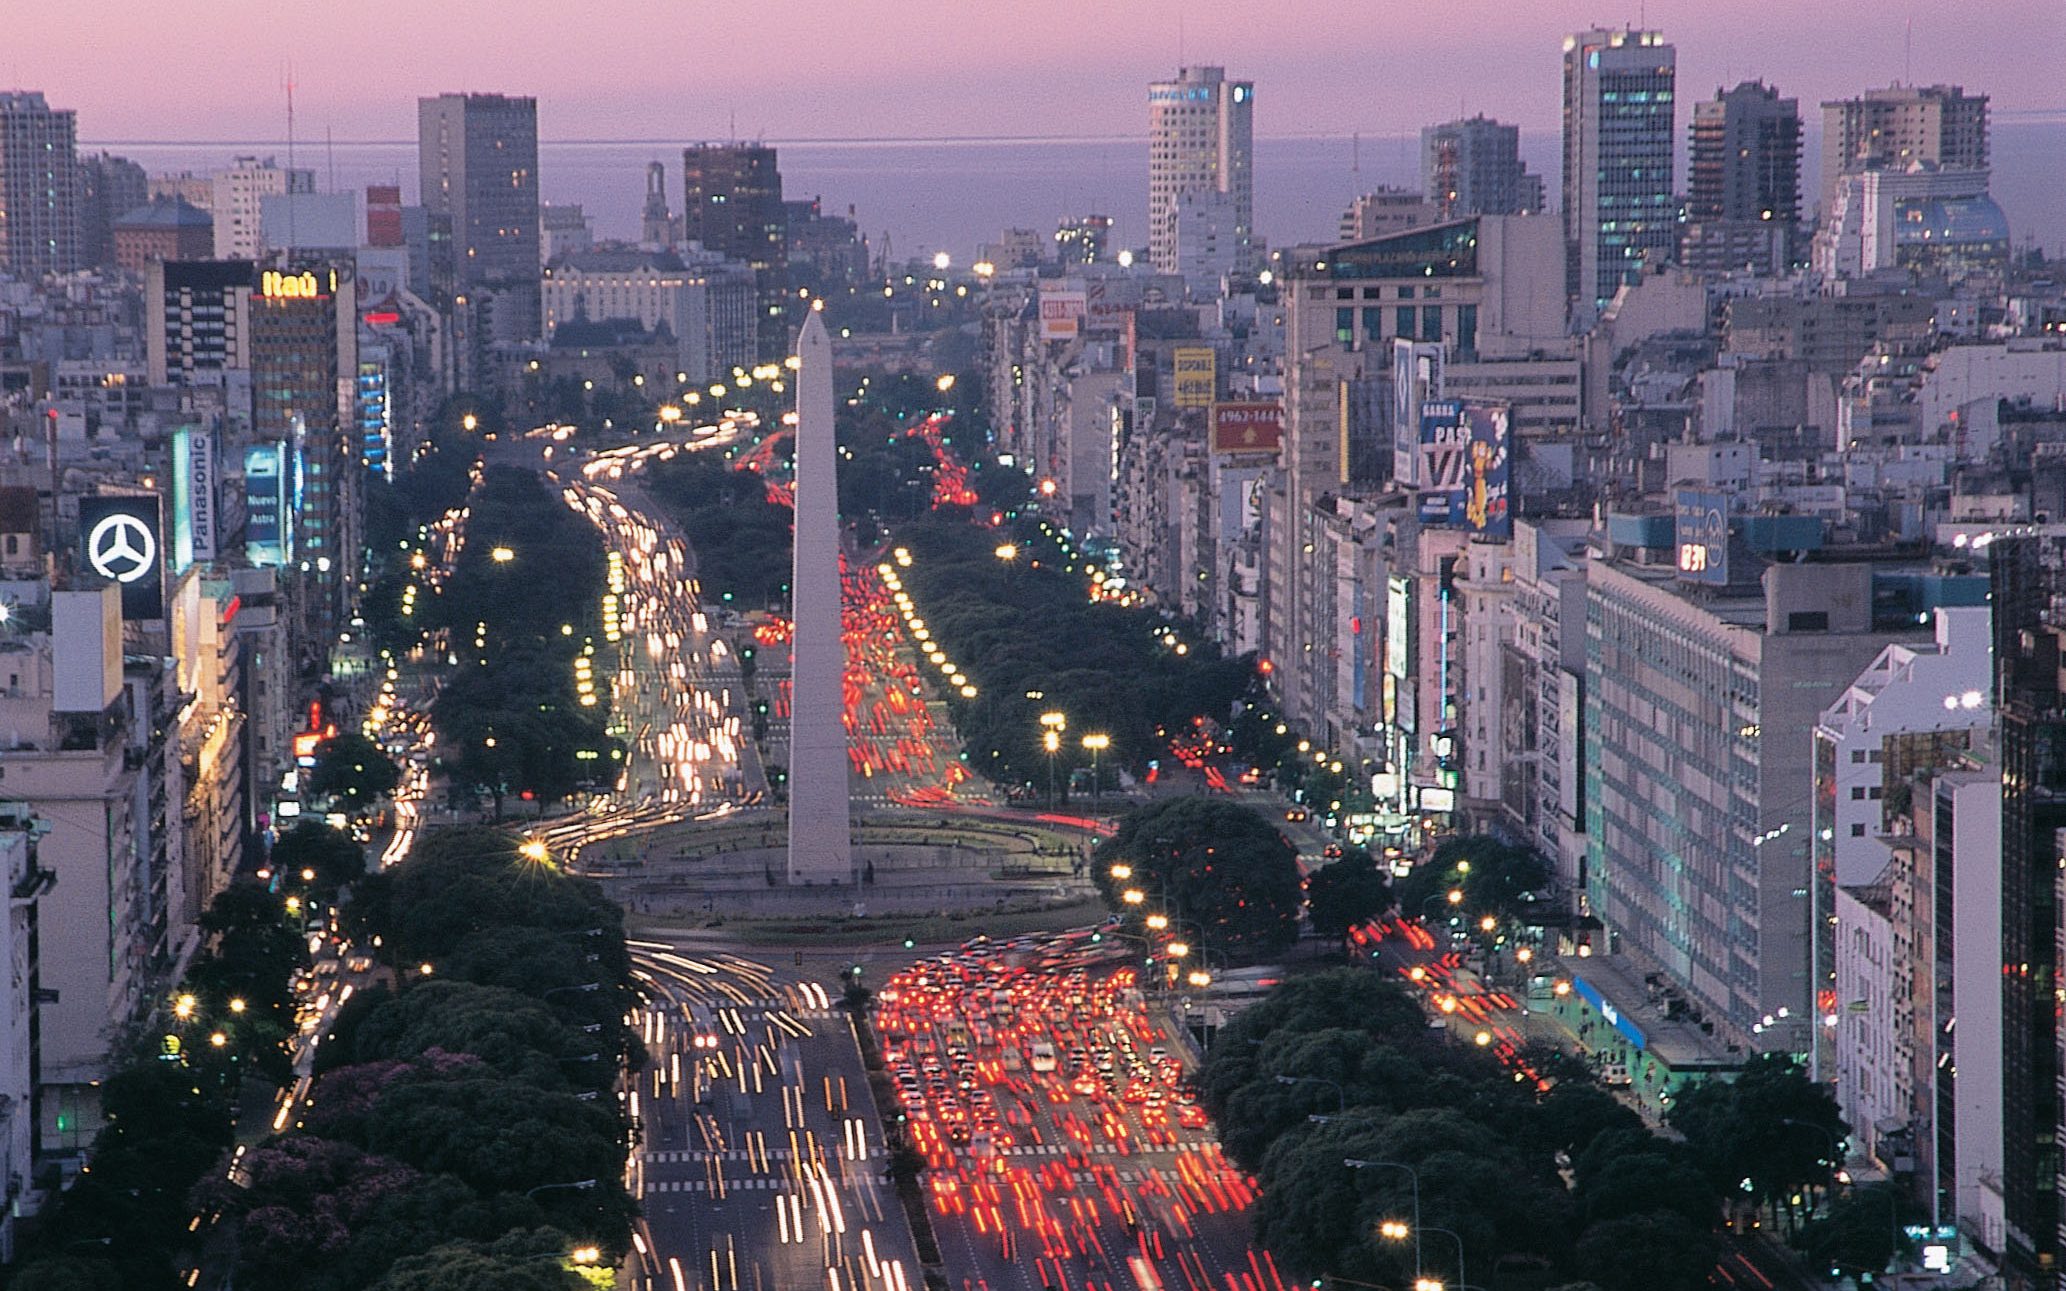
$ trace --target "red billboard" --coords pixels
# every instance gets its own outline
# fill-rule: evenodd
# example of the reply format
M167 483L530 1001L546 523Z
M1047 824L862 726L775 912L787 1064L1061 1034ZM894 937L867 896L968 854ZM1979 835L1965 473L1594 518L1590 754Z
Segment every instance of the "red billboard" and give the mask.
M1280 450L1282 431L1282 407L1275 403L1242 402L1215 404L1213 408L1211 446L1215 453L1274 453Z

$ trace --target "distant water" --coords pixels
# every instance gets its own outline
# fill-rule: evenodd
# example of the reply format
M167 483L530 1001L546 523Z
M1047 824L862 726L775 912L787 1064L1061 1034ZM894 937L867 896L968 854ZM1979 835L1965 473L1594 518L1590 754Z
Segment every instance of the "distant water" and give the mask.
M820 198L831 213L853 207L863 230L878 246L886 230L897 257L945 248L962 259L1009 226L1051 233L1060 217L1095 212L1114 216L1121 245L1145 244L1146 143L1143 138L915 140L778 142L786 196ZM1273 245L1331 239L1341 213L1356 194L1387 184L1418 187L1418 136L1311 136L1264 138L1256 140L1256 223ZM540 180L545 201L583 205L599 237L636 237L648 161L667 163L672 206L679 206L679 142L548 142L541 145ZM1994 194L2007 213L2018 246L2033 237L2053 256L2066 255L2066 113L2002 117L1993 124ZM356 188L369 183L399 182L412 201L418 175L415 144L411 142L300 143L294 161L316 170L319 187ZM286 161L285 143L115 143L89 145L131 157L155 173L214 169L239 153L269 153ZM1558 193L1559 145L1554 131L1522 132L1523 159ZM1804 140L1804 193L1813 204L1820 137L1811 123Z

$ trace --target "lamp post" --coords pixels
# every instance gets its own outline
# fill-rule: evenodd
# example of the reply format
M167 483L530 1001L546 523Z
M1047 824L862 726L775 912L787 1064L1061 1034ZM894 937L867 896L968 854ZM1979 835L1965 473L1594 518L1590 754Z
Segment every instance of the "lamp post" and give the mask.
M1334 1093L1337 1099L1337 1114L1346 1109L1345 1094L1341 1085L1331 1079L1319 1077L1286 1075L1281 1074L1274 1077L1276 1083L1287 1086L1302 1084L1320 1084L1328 1086Z
M1099 774L1100 755L1111 746L1110 735L1103 733L1091 733L1082 737L1082 746L1091 753L1093 778L1093 815L1101 802L1101 782Z
M1051 711L1041 714L1039 720L1043 730L1042 745L1048 756L1050 773L1049 806L1052 811L1059 803L1056 788L1056 760L1061 744L1062 733L1066 730L1067 718L1065 713L1058 711Z
M1373 1169L1386 1168L1402 1170L1408 1177L1411 1186L1415 1267L1416 1281L1420 1279L1423 1271L1421 1247L1419 1239L1420 1225L1420 1189L1417 1170L1403 1163L1381 1160L1344 1158L1344 1167L1352 1169ZM1370 1122L1365 1118L1313 1115L1308 1120L1320 1124Z
M593 1178L583 1180L559 1183L550 1183L537 1186L526 1191L525 1196L531 1198L542 1192L556 1190L591 1191L598 1187L598 1181Z

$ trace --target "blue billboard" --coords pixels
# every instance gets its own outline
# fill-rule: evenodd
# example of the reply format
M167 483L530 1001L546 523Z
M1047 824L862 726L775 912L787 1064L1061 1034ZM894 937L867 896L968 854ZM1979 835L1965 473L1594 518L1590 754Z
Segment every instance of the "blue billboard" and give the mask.
M1729 499L1727 494L1715 491L1682 488L1677 491L1675 503L1676 576L1682 581L1719 586L1728 584L1729 522Z
M1464 529L1500 540L1512 537L1510 421L1507 408L1501 404L1470 400L1435 400L1421 404L1420 516L1424 523Z
M252 564L259 566L278 566L287 563L291 555L289 525L291 520L289 464L288 448L285 443L276 441L252 446L244 454L246 520L245 525L245 554Z

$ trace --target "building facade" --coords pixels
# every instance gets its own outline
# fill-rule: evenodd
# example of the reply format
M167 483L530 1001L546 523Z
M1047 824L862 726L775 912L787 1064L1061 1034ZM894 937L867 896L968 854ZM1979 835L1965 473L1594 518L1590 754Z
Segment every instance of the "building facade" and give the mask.
M1621 285L1636 276L1646 259L1671 255L1678 243L1674 183L1675 50L1657 31L1593 29L1565 38L1563 88L1563 211L1567 249L1567 290L1587 316L1604 308Z
M1895 84L1848 99L1824 101L1820 209L1827 218L1843 177L1872 169L1903 170L1918 162L1953 168L1984 170L1989 167L1988 96L1967 94L1961 86L1910 86Z
M528 341L538 336L540 243L537 106L533 97L469 93L419 99L419 141L420 201L434 215L450 218L458 289L471 297L479 293L492 301L491 337L498 343Z
M1175 80L1152 83L1149 89L1149 262L1158 272L1179 273L1178 200L1185 194L1207 191L1225 194L1230 210L1233 261L1237 270L1248 269L1253 241L1253 165L1252 154L1253 84L1246 81L1228 81L1221 66L1182 67Z
M683 150L683 233L686 241L723 257L747 265L755 274L757 298L756 357L762 361L778 361L791 352L787 264L787 221L777 149L765 145L703 143Z
M1444 220L1471 215L1535 214L1547 210L1543 179L1529 171L1519 157L1519 128L1479 115L1423 128L1421 135L1422 192Z
M42 92L0 92L0 268L32 281L46 274L64 274L80 268L79 181L76 148L76 112L49 107Z

